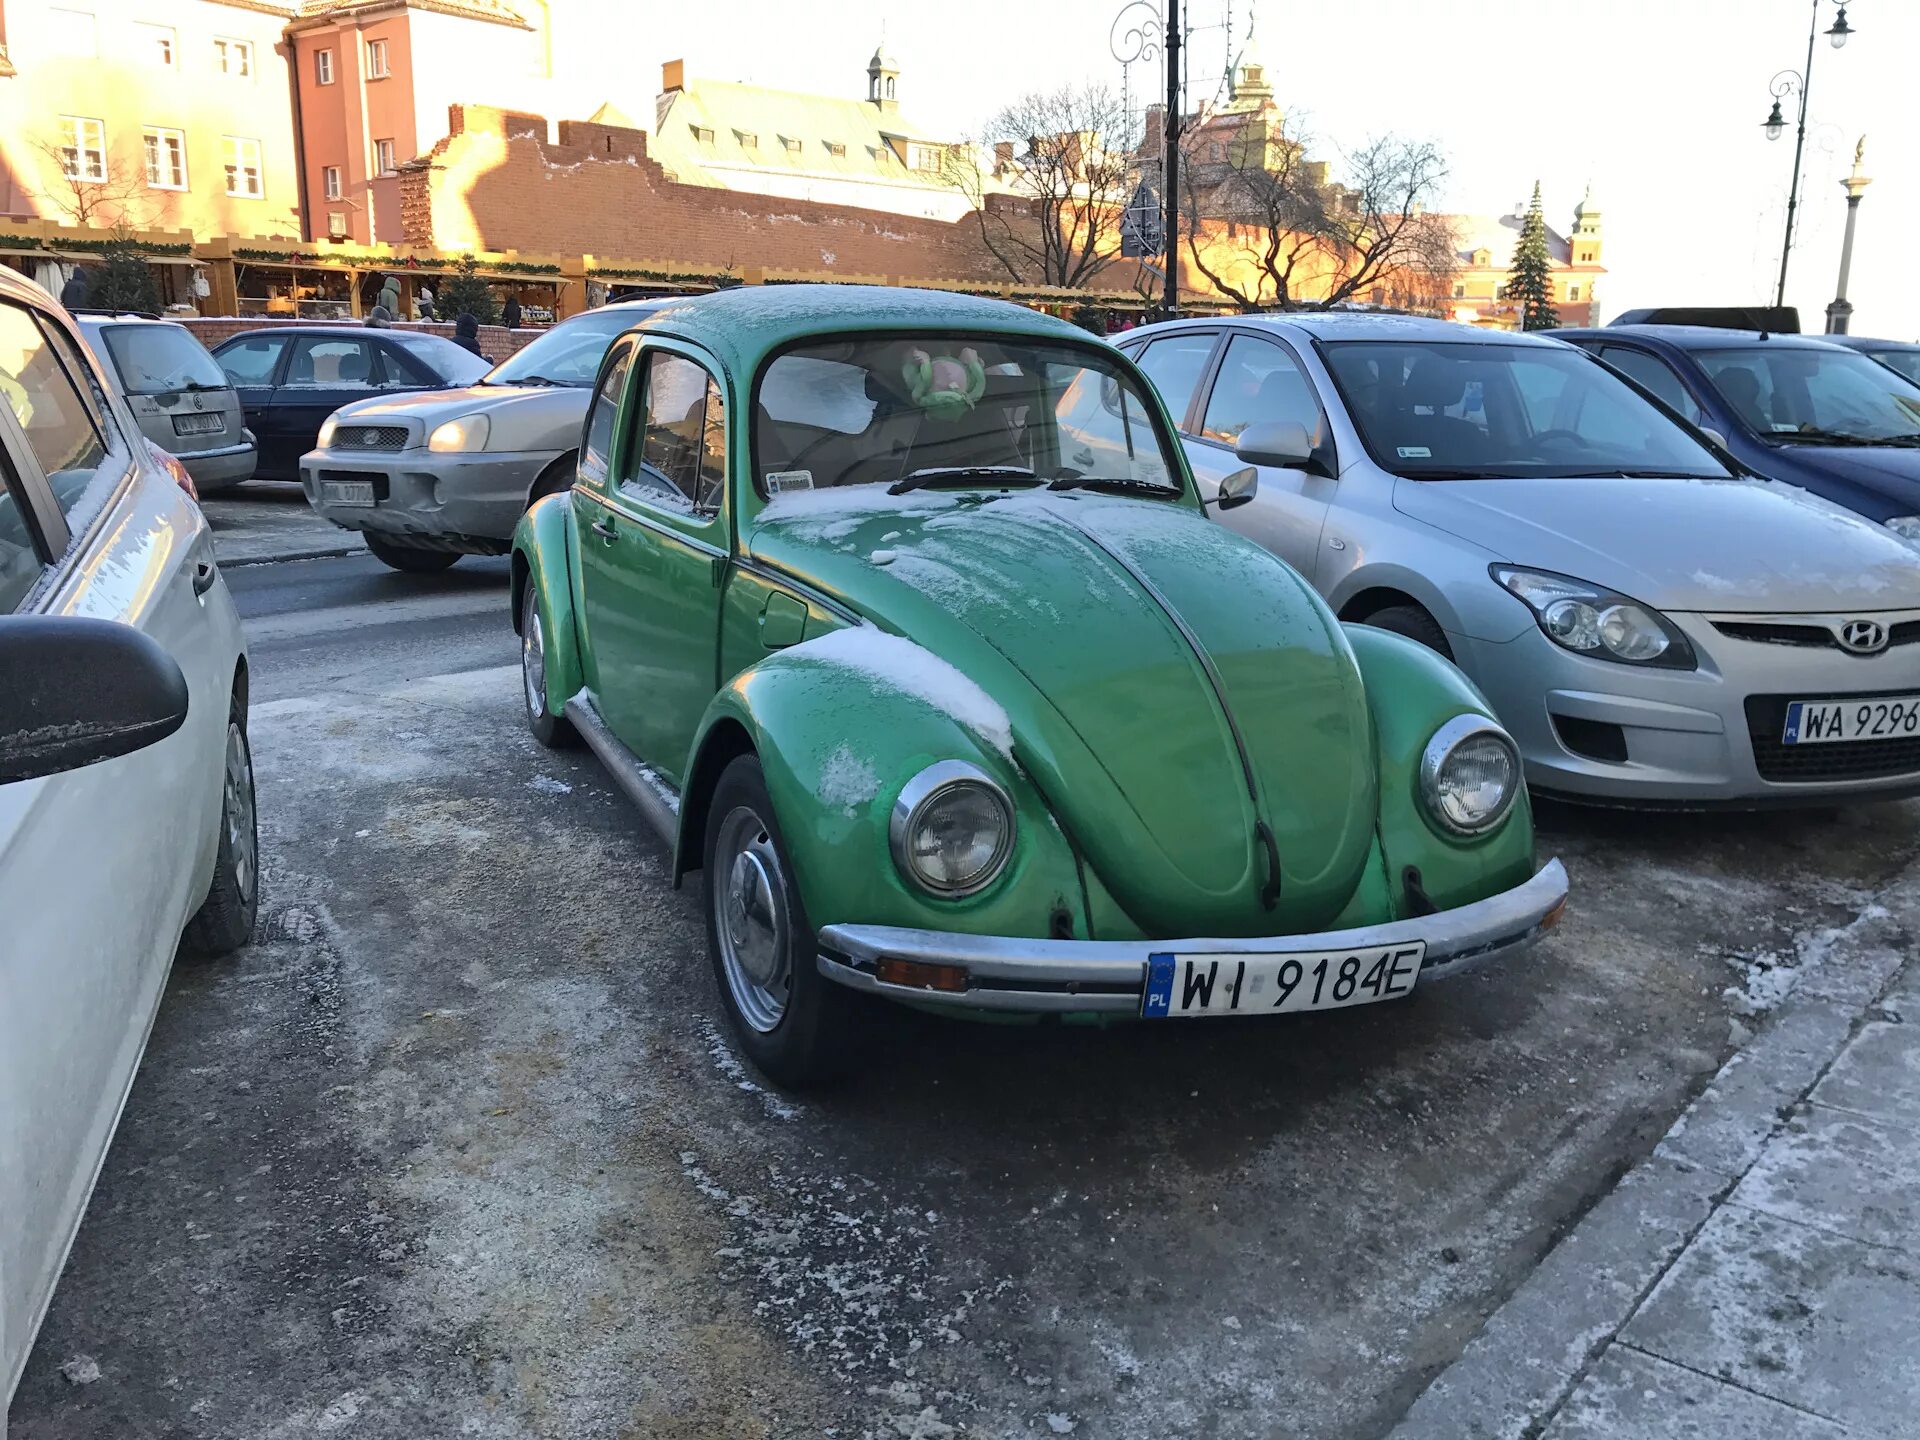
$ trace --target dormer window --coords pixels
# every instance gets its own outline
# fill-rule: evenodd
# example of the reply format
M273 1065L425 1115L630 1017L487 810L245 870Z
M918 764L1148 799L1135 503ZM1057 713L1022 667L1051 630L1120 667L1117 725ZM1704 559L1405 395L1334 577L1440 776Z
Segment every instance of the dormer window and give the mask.
M781 136L780 141L785 150L796 153L802 150L803 142L797 138L785 136Z
M824 147L829 155L838 158L843 158L847 152L844 143L829 141L823 141Z
M715 137L715 132L710 128L697 125L690 125L690 129L696 141L705 144L713 144Z
M757 134L736 129L733 133L738 145L745 149L757 149L758 145Z

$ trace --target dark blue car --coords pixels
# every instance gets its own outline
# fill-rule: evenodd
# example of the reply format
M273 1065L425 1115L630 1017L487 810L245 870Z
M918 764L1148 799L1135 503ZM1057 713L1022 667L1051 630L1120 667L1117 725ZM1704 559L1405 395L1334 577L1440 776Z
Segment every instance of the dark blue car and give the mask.
M1632 324L1548 332L1598 355L1699 426L1718 432L1737 459L1758 474L1804 487L1920 543L1920 386L1862 353L1809 336L1678 325Z

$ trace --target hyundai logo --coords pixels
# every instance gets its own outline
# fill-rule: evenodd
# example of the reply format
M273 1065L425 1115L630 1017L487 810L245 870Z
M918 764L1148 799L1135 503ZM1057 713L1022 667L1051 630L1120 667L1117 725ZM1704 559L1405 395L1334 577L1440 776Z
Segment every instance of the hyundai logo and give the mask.
M1854 619L1840 625L1836 632L1839 642L1844 649L1855 654L1875 654L1886 648L1889 640L1889 631L1885 625L1871 619Z
M377 431L372 429L367 429L362 432L362 441L363 445L370 446L376 445L379 440L379 435Z

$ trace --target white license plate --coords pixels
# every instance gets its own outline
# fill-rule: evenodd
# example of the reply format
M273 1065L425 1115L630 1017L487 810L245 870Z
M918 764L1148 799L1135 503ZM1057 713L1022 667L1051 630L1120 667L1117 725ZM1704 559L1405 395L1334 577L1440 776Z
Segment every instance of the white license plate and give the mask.
M225 430L225 422L223 416L217 413L195 413L191 414L176 414L171 418L176 435L215 433Z
M328 503L345 506L374 507L376 503L373 483L369 481L346 481L342 482L323 482L322 487L322 497Z
M1356 951L1260 954L1164 953L1150 955L1142 1018L1188 1018L1274 1014L1347 1007L1403 997L1413 990L1424 956L1424 941Z
M1838 700L1795 700L1788 705L1781 743L1788 745L1905 738L1920 735L1920 696L1909 695Z

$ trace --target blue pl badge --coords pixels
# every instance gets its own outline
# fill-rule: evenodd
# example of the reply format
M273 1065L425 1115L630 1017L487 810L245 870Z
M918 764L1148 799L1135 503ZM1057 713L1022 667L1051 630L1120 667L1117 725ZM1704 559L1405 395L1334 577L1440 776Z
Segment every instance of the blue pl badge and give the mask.
M1141 1011L1143 1018L1164 1018L1168 1016L1175 969L1175 957L1168 952L1149 955L1147 983Z

